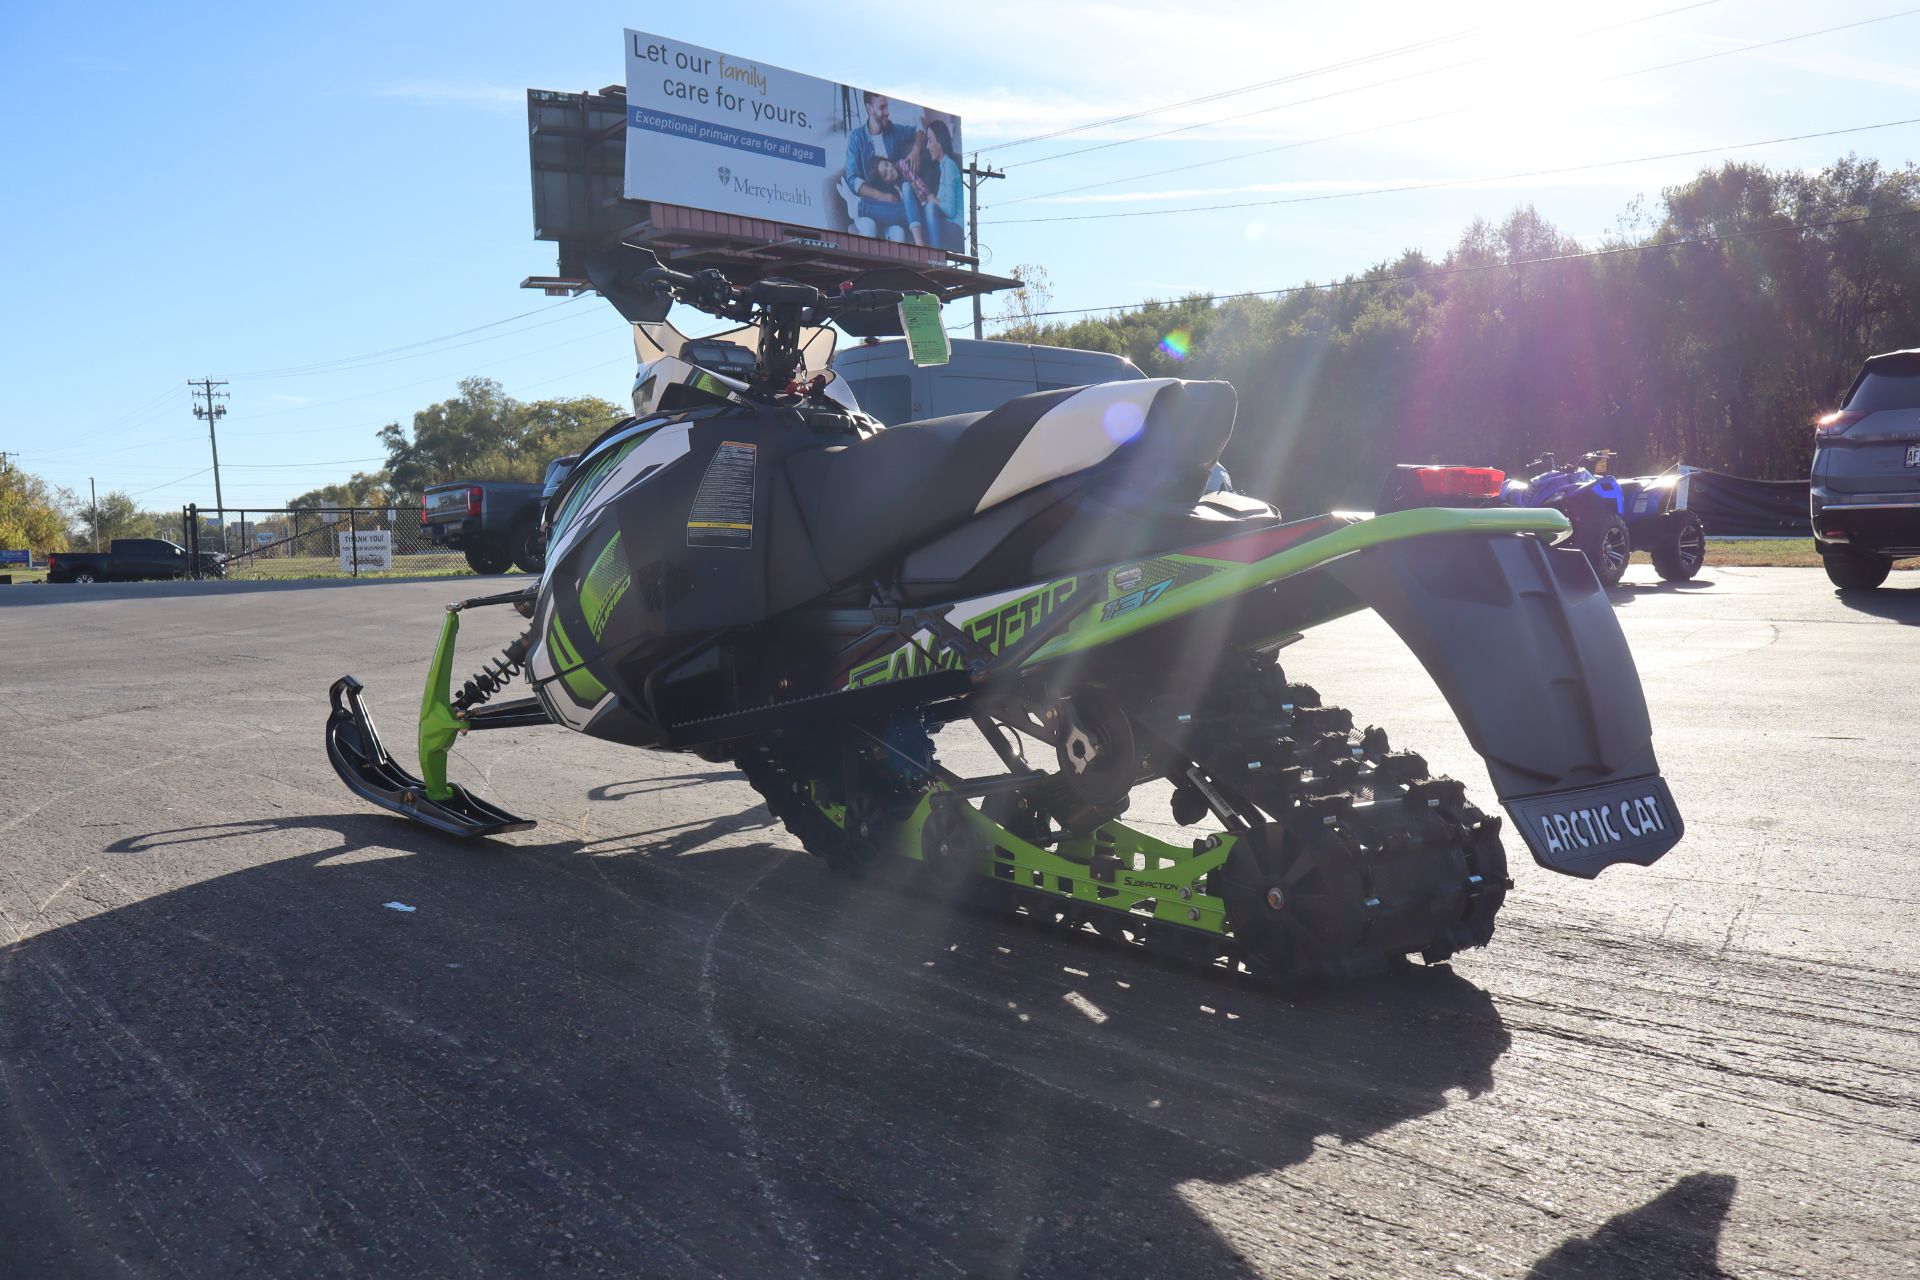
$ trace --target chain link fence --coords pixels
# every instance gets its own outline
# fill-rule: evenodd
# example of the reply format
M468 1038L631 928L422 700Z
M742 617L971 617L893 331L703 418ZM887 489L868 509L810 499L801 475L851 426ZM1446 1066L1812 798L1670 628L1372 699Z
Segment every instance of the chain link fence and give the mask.
M223 555L226 578L245 580L356 577L391 577L472 574L464 554L430 541L421 520L421 508L417 505L375 508L259 509L185 508L181 525L190 553Z

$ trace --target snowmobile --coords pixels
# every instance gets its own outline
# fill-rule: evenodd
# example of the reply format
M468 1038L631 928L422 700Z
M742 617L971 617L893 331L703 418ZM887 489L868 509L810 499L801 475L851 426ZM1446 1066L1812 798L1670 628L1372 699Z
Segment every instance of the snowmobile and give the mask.
M633 324L644 359L633 414L586 449L547 507L549 558L537 585L449 604L421 703L418 776L382 745L359 680L336 681L326 733L329 756L347 786L369 802L456 836L488 836L533 826L447 779L448 749L460 733L554 724L612 742L734 764L808 852L849 873L889 868L935 892L1195 961L1291 977L1355 975L1486 944L1510 885L1499 816L1282 669L1284 648L1310 627L1371 607L1393 627L1433 676L1486 764L1495 793L1540 864L1582 878L1618 863L1652 864L1682 837L1682 821L1658 768L1637 671L1606 596L1556 510L1430 508L1285 519L1269 504L1209 482L1237 415L1230 384L1157 378L1030 393L993 409L882 429L831 372L832 322L853 334L895 332L910 291L687 276L625 245L589 266L595 284ZM531 622L524 635L456 689L453 647L464 611L513 607ZM999 768L971 777L941 763L936 734L978 732ZM1150 783L1172 812L1157 836L1123 821L1135 790ZM741 326L693 341L665 320L674 301ZM532 696L496 699L518 677Z

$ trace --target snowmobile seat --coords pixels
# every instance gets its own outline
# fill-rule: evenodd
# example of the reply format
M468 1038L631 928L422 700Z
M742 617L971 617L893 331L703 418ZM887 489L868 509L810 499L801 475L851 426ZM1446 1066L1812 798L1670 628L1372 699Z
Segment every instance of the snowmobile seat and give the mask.
M1149 379L1029 394L985 413L956 415L897 426L858 443L805 451L788 459L788 475L821 570L837 584L956 527L979 513L1054 481L1082 473L1111 472L1115 482L1131 487L1199 492L1231 433L1238 399L1228 383Z

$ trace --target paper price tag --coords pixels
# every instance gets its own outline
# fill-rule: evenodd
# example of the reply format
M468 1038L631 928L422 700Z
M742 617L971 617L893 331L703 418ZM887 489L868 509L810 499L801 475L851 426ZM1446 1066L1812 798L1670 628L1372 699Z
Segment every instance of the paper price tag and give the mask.
M943 323L939 299L931 294L917 293L907 295L900 303L898 308L902 331L906 337L910 361L917 367L943 365L949 362L951 349Z

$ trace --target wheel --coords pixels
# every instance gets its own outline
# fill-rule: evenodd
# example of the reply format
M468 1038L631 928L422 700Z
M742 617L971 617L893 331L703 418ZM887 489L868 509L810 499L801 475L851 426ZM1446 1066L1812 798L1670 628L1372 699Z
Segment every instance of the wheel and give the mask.
M496 542L488 541L468 547L465 551L465 558L475 573L483 575L495 575L505 573L512 563L510 553Z
M1617 586L1631 557L1632 548L1630 535L1626 525L1619 515L1611 511L1593 511L1575 518L1572 539L1573 545L1585 554L1602 586L1609 588Z
M1889 575L1892 564L1891 558L1857 551L1847 548L1822 549L1823 566L1832 584L1841 590L1867 590L1879 587Z
M99 580L93 572L86 570L77 571L70 580L77 584L92 584Z
M527 518L518 523L510 540L513 566L523 572L537 576L543 572L546 558L546 538L537 519Z
M1683 511L1671 519L1659 545L1651 550L1654 566L1661 579L1669 581L1685 581L1694 578L1704 561L1704 526L1698 515Z

